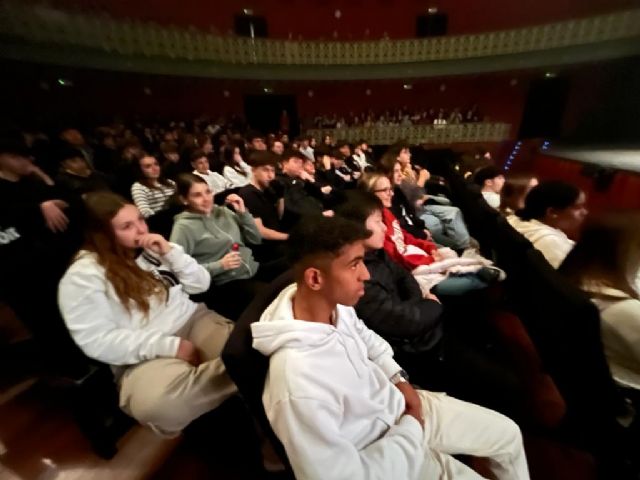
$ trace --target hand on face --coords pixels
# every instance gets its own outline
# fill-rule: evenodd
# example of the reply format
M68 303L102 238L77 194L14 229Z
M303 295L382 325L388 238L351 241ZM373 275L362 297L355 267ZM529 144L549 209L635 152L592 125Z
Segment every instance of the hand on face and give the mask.
M158 234L151 233L147 233L139 237L136 242L139 247L152 252L158 255L163 256L167 254L170 250L171 246L164 237Z

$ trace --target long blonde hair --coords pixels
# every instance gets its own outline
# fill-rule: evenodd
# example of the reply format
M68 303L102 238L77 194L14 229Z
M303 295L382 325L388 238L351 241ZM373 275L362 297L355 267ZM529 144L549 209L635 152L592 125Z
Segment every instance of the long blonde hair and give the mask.
M156 295L165 301L168 295L167 286L152 273L144 270L137 265L134 253L118 243L115 237L111 221L123 207L131 203L120 196L110 192L96 192L88 194L85 198L87 224L83 249L96 254L98 263L105 269L106 280L113 286L116 294L126 310L130 312L132 303L147 316L150 309L150 299Z

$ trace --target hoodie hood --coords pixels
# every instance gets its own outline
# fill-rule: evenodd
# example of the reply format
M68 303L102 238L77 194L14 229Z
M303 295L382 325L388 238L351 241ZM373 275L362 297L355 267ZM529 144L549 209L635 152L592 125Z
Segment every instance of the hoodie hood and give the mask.
M285 288L272 304L265 310L259 321L251 325L253 337L253 347L264 355L269 356L282 348L307 349L317 348L330 341L336 330L334 326L315 322L294 319L292 300L297 290L297 284L292 284Z

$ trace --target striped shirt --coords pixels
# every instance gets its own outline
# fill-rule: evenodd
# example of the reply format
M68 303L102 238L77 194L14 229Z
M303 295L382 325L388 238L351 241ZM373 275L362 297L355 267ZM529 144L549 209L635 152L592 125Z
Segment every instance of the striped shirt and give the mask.
M131 188L131 192L134 203L144 218L148 218L159 211L164 209L170 197L173 196L176 190L175 183L169 179L170 186L161 185L157 188L150 188L138 182L134 183Z

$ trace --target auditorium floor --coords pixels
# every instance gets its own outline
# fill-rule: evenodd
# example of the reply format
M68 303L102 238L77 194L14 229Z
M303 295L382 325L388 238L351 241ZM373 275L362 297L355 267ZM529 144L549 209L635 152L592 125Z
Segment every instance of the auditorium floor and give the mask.
M107 479L128 480L147 479L160 480L212 478L219 480L254 480L257 476L243 472L239 465L237 452L227 451L223 442L211 441L211 449L207 448L206 441L194 449L194 442L181 438L169 440L159 438L149 430L139 426L133 428L118 442L119 451L112 460L106 461L96 456L76 426L69 411L33 380L27 380L0 391L0 478L4 480L84 480ZM226 435L224 431L210 431L212 438Z

